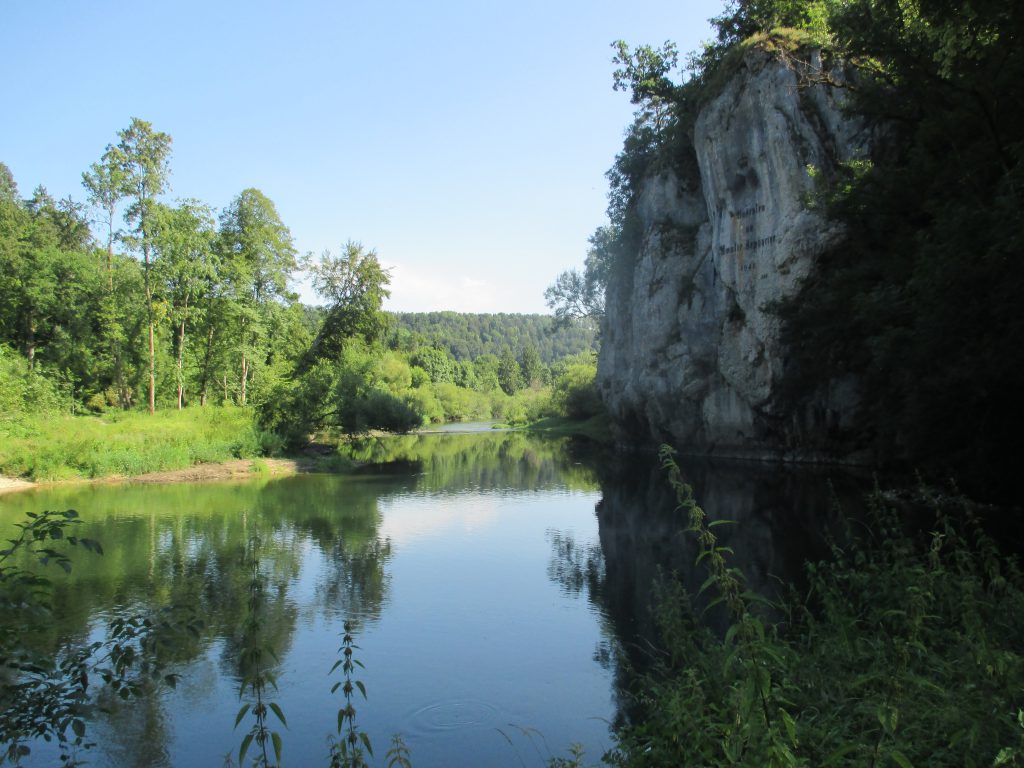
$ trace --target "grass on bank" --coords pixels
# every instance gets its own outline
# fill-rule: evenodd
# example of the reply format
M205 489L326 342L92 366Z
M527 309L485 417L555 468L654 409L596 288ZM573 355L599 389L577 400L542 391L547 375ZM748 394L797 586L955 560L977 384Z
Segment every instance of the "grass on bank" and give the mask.
M29 418L0 430L0 475L46 481L121 475L127 476L185 468L201 463L256 457L273 452L279 445L275 436L258 430L250 409L227 406L160 411L154 414L135 412L115 412L97 416L42 416Z

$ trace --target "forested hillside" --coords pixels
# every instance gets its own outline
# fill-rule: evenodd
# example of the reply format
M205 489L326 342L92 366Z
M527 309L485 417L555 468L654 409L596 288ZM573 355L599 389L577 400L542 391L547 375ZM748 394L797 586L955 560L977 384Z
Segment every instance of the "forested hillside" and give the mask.
M596 326L584 323L556 324L552 316L502 313L492 314L476 314L445 311L421 313L395 313L397 346L404 346L414 341L445 348L459 361L472 360L484 354L501 355L506 345L516 352L532 345L546 365L562 358L596 350Z

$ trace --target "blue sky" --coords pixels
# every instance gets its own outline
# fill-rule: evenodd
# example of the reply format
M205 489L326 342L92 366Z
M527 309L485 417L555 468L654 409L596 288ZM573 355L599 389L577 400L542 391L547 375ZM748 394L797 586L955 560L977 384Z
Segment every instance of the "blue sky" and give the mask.
M377 250L383 264L392 269L392 298L385 308L403 311L430 310L544 312L543 290L562 269L582 265L590 233L604 222L605 178L632 113L627 94L611 91L611 41L621 38L634 45L674 40L685 53L711 36L707 19L721 12L723 0L613 2L576 0L498 2L382 0L375 2L188 0L162 3L101 0L6 0L0 13L9 75L5 83L5 117L0 122L0 160L10 166L24 196L41 182L55 197L85 198L79 177L135 115L174 137L170 199L192 196L221 209L245 187L257 187L274 201L300 252L334 250L350 238Z

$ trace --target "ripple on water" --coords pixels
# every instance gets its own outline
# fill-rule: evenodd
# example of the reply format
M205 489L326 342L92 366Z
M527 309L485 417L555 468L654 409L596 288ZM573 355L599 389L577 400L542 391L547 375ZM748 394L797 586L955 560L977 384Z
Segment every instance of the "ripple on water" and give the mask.
M428 734L497 724L499 717L499 709L487 703L469 699L440 702L423 707L410 714L407 720L413 730Z

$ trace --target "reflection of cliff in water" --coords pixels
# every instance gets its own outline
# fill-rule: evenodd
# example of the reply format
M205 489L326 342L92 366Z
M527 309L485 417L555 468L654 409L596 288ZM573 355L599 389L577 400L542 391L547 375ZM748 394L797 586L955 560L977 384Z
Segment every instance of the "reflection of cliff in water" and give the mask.
M619 694L628 689L632 671L645 669L660 642L652 610L658 581L676 575L692 598L697 595L708 574L696 561L699 551L693 536L685 531L688 523L684 512L676 511L676 499L655 456L620 457L606 463L599 472L602 498L597 507L600 551L589 550L559 536L552 536L552 560L548 574L565 589L584 591L607 618L618 641ZM681 459L680 468L709 520L732 520L735 524L715 527L721 545L732 547L731 564L741 568L751 589L772 598L787 585L804 583L804 562L826 556L828 534L837 530L840 510L847 515L860 504L865 480L836 467L795 467L755 463ZM702 619L714 629L723 632L726 618L720 607L714 607ZM700 613L715 595L694 597L694 608ZM627 717L628 706L620 706L620 717Z
M862 484L851 474L833 467L794 467L748 462L714 462L704 459L681 459L682 475L710 520L730 520L736 524L715 527L721 545L733 548L731 563L742 570L750 588L769 597L776 594L782 584L801 584L804 562L825 555L825 535L837 523L836 499L846 511L860 496ZM650 610L653 582L663 574L676 573L690 594L695 596L708 574L695 561L700 551L693 537L685 532L688 523L683 512L675 511L676 499L654 457L628 457L609 466L601 477L602 499L597 508L601 546L606 562L605 607L614 618L622 638L638 636L650 639L654 636ZM713 610L706 618L714 628L725 618ZM707 598L695 603L699 610L707 603Z

